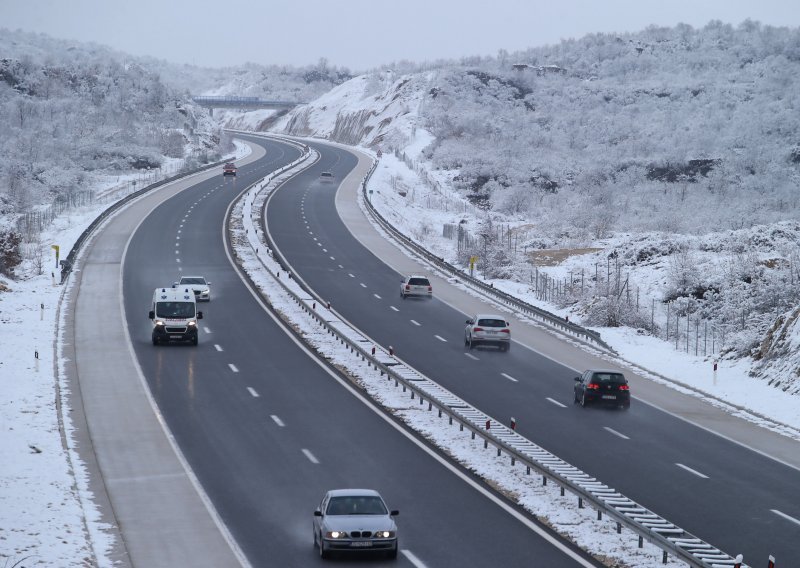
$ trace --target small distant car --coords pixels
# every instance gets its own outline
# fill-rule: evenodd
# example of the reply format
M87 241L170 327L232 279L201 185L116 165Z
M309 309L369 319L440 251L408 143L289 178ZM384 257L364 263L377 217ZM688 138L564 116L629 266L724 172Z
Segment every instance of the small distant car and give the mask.
M237 174L238 168L232 163L226 163L223 167L223 177L228 176L234 176L234 178Z
M584 407L593 404L600 404L616 406L625 409L630 408L630 388L627 380L621 372L612 370L587 370L580 377L575 377L574 394L574 402Z
M173 287L189 287L194 293L196 301L210 301L210 283L202 276L183 276L179 281L173 283Z
M325 182L330 182L334 181L334 177L332 173L329 171L322 171L320 175L320 181Z
M432 298L432 286L429 280L426 276L418 275L410 275L405 277L401 281L400 295L402 299L406 299L408 297L420 297L430 299Z
M333 551L383 551L391 558L397 558L398 546L397 528L394 518L400 513L396 510L390 511L377 491L369 489L340 489L327 491L319 506L314 512L313 522L314 544L318 549L321 558L327 559Z
M492 314L478 314L467 320L466 319L465 337L464 341L466 346L470 349L480 345L486 345L495 346L502 351L509 351L511 342L510 324L503 316Z

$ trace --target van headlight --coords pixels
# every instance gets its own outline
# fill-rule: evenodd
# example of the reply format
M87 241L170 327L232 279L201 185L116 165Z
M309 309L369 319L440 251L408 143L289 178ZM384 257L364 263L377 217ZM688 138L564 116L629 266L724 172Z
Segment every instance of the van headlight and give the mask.
M197 325L195 321L189 321L188 324L188 326L195 326Z
M163 326L164 324L164 322L159 320L156 320L155 323L156 326Z

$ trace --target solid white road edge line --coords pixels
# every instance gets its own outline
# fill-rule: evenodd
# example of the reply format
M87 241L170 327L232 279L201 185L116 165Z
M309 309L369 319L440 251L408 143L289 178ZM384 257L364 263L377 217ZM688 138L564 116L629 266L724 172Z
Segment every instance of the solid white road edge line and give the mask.
M675 465L699 477L706 479L710 478L704 474L685 465L680 463L675 463Z

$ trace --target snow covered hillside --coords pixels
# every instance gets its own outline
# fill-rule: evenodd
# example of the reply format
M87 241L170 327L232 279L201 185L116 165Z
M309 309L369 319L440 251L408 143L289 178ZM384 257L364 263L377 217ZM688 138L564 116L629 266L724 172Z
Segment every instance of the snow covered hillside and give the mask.
M317 136L392 153L407 164L409 175L391 181L399 200L387 216L424 199L422 211L411 213L409 233L464 267L471 256L479 256L478 273L486 278L523 284L542 302L596 328L628 326L702 357L750 360L752 374L789 393L800 391L800 356L794 346L800 278L800 201L797 197L800 178L799 120L795 110L800 101L800 31L746 22L736 28L713 21L705 27L650 28L638 34L619 36L599 34L545 48L426 67L400 74L386 69L357 77L282 118L270 129L302 136ZM447 212L446 220L431 211ZM246 114L236 125L247 125Z

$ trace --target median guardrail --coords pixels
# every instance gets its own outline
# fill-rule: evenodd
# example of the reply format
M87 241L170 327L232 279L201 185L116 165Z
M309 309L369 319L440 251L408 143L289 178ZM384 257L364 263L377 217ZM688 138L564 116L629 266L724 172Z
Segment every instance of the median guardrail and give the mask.
M645 540L662 549L664 564L672 556L694 568L748 568L739 558L735 558L681 528L527 439L508 426L479 410L403 362L389 350L373 344L372 340L353 327L289 273L281 277L286 265L271 242L263 214L266 202L271 192L293 174L290 166L252 185L242 193L230 210L238 214L228 214L228 229L237 243L247 242L247 259L256 261L272 277L269 290L262 289L250 278L253 289L259 289L269 305L269 296L277 287L341 345L367 363L370 368L424 406L475 439L481 438L485 449L491 448L512 467L525 466L527 474L541 476L542 484L557 483L563 495L567 490L577 498L579 507L589 506L596 511L598 520L602 520L604 515L615 522L618 534L625 528L638 535L640 548ZM235 249L237 261L243 264L245 251Z

